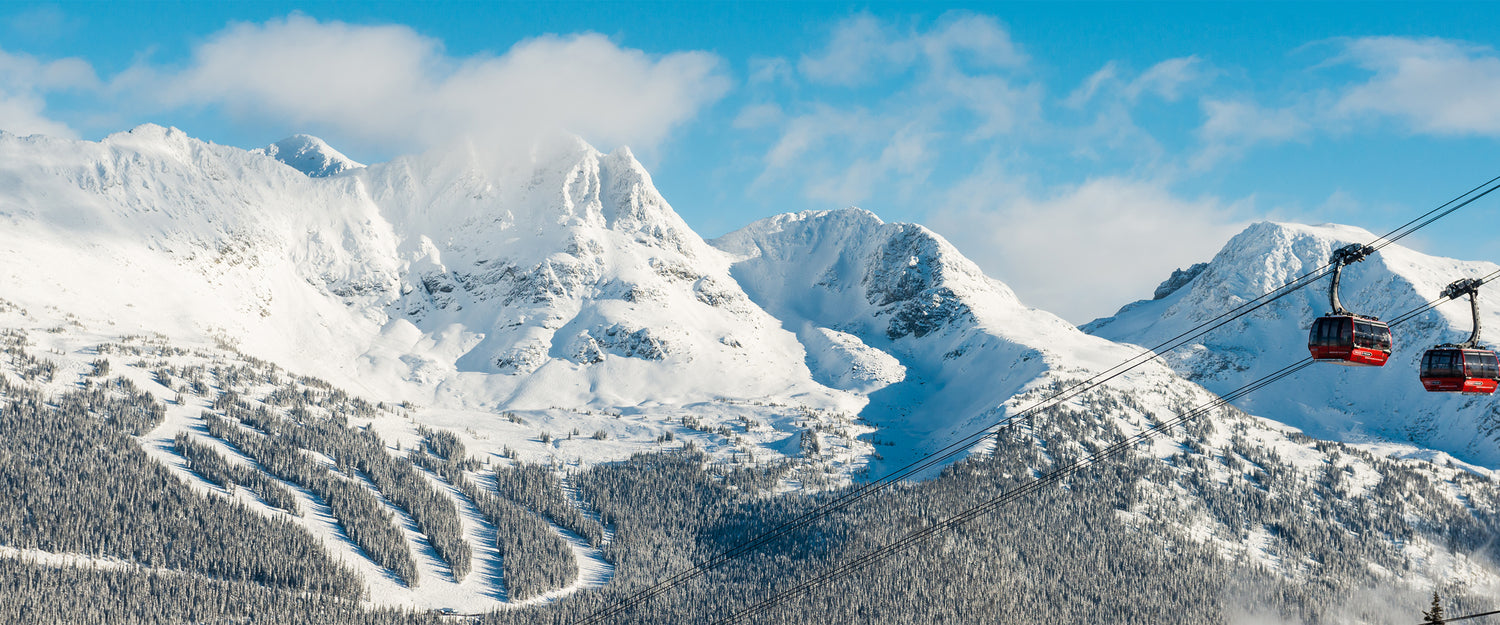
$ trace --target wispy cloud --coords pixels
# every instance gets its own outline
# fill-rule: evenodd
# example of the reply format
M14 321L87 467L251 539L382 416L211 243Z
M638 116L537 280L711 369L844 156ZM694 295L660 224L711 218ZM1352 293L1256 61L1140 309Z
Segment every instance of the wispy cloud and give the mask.
M1315 124L1307 118L1313 114L1309 107L1265 108L1250 100L1222 100L1206 98L1201 101L1204 120L1197 133L1202 143L1200 150L1191 158L1191 167L1200 170L1207 169L1230 157L1237 156L1256 146L1309 140L1315 131Z
M480 144L521 141L542 133L572 132L606 145L630 144L650 150L673 129L722 96L730 86L718 56L694 51L655 55L621 47L600 34L545 36L522 41L499 56L454 57L445 53L441 43L400 25L355 25L294 14L284 19L231 25L197 47L185 69L145 68L122 80L125 88L158 93L160 105L171 107L219 107L244 121L288 120L310 128L325 128L348 139L388 149L415 150L467 136Z
M0 49L0 130L22 135L41 134L72 138L77 133L65 123L52 119L48 116L46 98L50 94L57 92L98 89L100 83L92 67L84 61L73 58L50 61L43 61L27 55L10 53Z
M874 79L879 73L899 71L910 63L914 48L912 39L901 39L882 21L870 15L861 15L844 21L835 27L828 47L817 53L803 56L797 64L798 71L809 80L818 83L849 86L858 85Z
M1189 158L1192 169L1205 170L1257 148L1292 142L1309 142L1320 136L1380 132L1394 120L1408 132L1445 136L1500 136L1500 109L1493 104L1500 101L1500 56L1491 48L1438 38L1372 37L1331 41L1338 52L1317 68L1349 66L1365 74L1353 80L1330 80L1317 89L1263 94L1282 105L1265 106L1246 93L1232 96L1206 95L1199 101L1204 119L1196 134L1202 143L1199 150Z
M1133 104L1144 95L1152 95L1172 103L1183 97L1185 89L1192 84L1205 82L1216 72L1196 56L1174 58L1159 62L1138 75L1127 78L1117 62L1111 61L1090 76L1063 100L1063 105L1070 108L1079 109L1095 101L1097 97L1109 96L1117 104Z
M1142 94L1152 94L1169 102L1178 100L1182 96L1184 87L1207 78L1212 74L1201 60L1193 56L1165 60L1151 67L1130 83L1125 90L1126 96L1134 100Z
M1102 177L1035 195L1026 191L1025 185L993 163L952 190L930 220L930 224L991 275L1013 287L1028 304L1054 312L1077 324L1112 314L1123 303L1146 297L1175 269L1208 260L1236 232L1243 228L1249 208L1246 202L1228 203L1213 197L1182 198L1158 181L1117 177Z
M1439 38L1370 37L1347 41L1336 63L1347 63L1372 73L1368 80L1343 88L1335 109L1339 113L1352 116L1388 116L1403 120L1412 131L1431 134L1500 136L1500 59L1492 48Z
M1116 61L1110 61L1079 84L1060 103L1062 110L1082 113L1088 121L1077 125L1060 127L1056 133L1072 146L1071 155L1084 160L1097 161L1108 156L1128 155L1128 161L1140 168L1150 168L1161 162L1167 152L1161 142L1137 120L1138 110L1148 96L1169 104L1185 98L1191 90L1202 90L1219 71L1194 55L1164 60L1138 73L1133 73Z
M1013 42L1006 28L993 17L953 12L924 27L904 27L867 15L854 16L833 27L827 46L798 60L794 78L800 87L767 94L765 99L783 98L778 117L768 117L765 100L741 110L739 121L777 133L766 147L756 188L793 184L808 198L833 204L857 204L877 194L901 193L923 183L941 153L935 146L943 142L970 144L1014 133L1040 118L1042 88L1026 75L1027 55ZM828 89L871 89L879 95L853 100L829 94ZM753 69L753 76L779 76L775 71L790 64L760 60ZM802 94L786 100L785 93Z

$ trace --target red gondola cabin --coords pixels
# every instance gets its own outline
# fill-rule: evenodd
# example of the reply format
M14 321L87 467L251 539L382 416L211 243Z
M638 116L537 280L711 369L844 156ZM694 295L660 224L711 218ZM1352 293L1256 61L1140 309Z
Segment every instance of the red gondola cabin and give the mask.
M1500 378L1500 364L1494 351L1456 347L1437 347L1426 351L1422 359L1420 378L1425 389L1430 392L1455 392L1469 394L1493 394L1497 388L1497 382Z
M1387 361L1392 351L1392 339L1390 329L1386 324L1375 319L1350 315L1332 315L1318 318L1313 324L1310 332L1308 347L1312 357L1318 361L1353 366L1383 366Z

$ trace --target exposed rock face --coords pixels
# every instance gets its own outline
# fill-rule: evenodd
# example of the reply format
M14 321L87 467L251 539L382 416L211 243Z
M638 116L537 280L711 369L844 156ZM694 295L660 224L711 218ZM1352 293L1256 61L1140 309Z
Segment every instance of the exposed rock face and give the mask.
M1170 295L1190 282L1200 274L1208 267L1208 263L1197 263L1186 269L1176 269L1167 280L1163 281L1154 291L1153 300L1160 300Z

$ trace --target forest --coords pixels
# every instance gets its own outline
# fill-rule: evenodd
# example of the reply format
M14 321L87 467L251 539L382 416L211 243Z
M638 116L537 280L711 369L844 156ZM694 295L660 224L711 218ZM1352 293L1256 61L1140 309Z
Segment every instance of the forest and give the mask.
M686 443L616 462L569 470L473 457L453 432L420 427L420 448L398 449L356 423L374 413L396 410L239 354L205 366L175 367L176 348L142 337L100 346L98 358L68 391L51 393L61 369L29 350L25 334L8 330L0 377L0 547L105 557L123 564L116 568L66 567L21 557L0 557L0 621L12 623L430 623L444 620L434 614L369 607L364 583L293 519L307 513L293 493L299 488L327 506L362 554L410 585L422 584L394 511L407 515L456 578L470 573L473 547L465 540L458 509L470 505L495 529L510 601L540 596L578 577L578 561L552 525L581 536L617 568L611 584L524 608L503 608L472 618L492 624L573 623L842 495L848 487L789 493L778 490L805 460L755 465L713 459ZM985 623L1084 622L1137 623L1233 623L1250 613L1297 623L1414 622L1434 589L1443 591L1449 615L1495 609L1497 600L1455 583L1437 589L1391 586L1389 577L1420 571L1399 546L1419 538L1491 563L1500 557L1500 487L1476 475L1451 474L1467 498L1461 505L1440 494L1440 479L1417 463L1388 459L1342 444L1297 439L1333 459L1315 470L1302 469L1252 440L1251 417L1229 408L1174 432L1176 450L1163 460L1143 453L1094 467L977 520L754 613L748 622ZM610 618L611 623L715 623L778 592L1089 453L1092 445L1125 438L1105 413L1149 414L1126 393L1106 392L1048 412L995 438L993 448L950 466L936 479L899 485L818 519L793 534ZM174 395L206 398L201 431L175 433L171 449L195 475L223 490L245 489L267 508L262 512L237 500L197 492L144 452L136 437L160 426L167 402L120 374L123 368L144 371ZM1375 468L1381 478L1366 487L1354 474L1350 460ZM1263 558L1222 548L1263 539Z

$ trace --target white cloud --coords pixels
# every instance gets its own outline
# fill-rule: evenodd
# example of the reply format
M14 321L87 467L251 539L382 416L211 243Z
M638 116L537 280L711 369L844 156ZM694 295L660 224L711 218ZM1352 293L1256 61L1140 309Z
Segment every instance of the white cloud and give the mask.
M854 156L840 169L812 180L807 187L807 197L835 204L844 203L849 198L862 197L878 186L894 177L900 181L894 190L904 195L909 194L913 186L920 184L928 173L928 164L933 157L934 136L915 125L898 129L880 149L878 153L866 156Z
M967 140L988 139L1012 132L1025 123L1041 119L1044 88L1038 83L1018 84L1007 77L995 75L969 75L955 70L933 78L930 83L920 90L921 96L930 96L935 107L947 106L974 115L979 123L964 130L963 134Z
M1253 102L1242 100L1219 100L1206 98L1200 102L1205 120L1197 132L1204 146L1192 159L1192 166L1198 169L1205 169L1228 157L1234 156L1256 145L1271 145L1309 139L1315 128L1306 117L1310 114L1301 107L1274 109L1264 108Z
M787 120L781 129L780 136L765 156L767 168L773 171L787 169L799 164L810 152L823 149L827 144L834 142L846 143L863 149L884 134L881 127L885 122L860 109L845 110L826 105L817 105L810 111Z
M894 27L868 14L861 14L839 23L834 29L828 45L816 55L804 55L797 65L801 74L814 83L848 86L862 85L880 77L901 73L919 65L926 65L935 73L942 75L961 71L959 65L988 70L1023 67L1029 59L1012 41L1007 30L992 16L955 12L943 16L930 30L923 32L898 33Z
M950 192L943 208L934 212L929 224L983 268L987 274L1010 285L1028 305L1044 309L1079 324L1114 313L1122 304L1150 296L1155 287L1175 269L1208 260L1243 224L1241 207L1210 198L1182 199L1155 182L1115 177L1095 178L1077 186L1062 188L1039 198L1028 195L993 164Z
M1024 67L1030 59L1013 42L1007 29L997 20L990 16L962 13L951 13L944 16L933 31L914 38L916 44L921 47L928 59L941 68L951 69L954 64L959 62L981 68L994 69Z
M752 84L763 84L789 82L793 80L795 72L790 62L780 57L754 57L748 62L749 68L749 74L748 81Z
M1206 120L1199 130L1201 136L1209 141L1261 142L1282 142L1297 139L1311 130L1311 125L1292 109L1267 109L1247 101L1226 101L1206 99L1201 102Z
M911 41L898 39L883 22L867 13L847 19L835 27L828 46L817 55L803 55L798 64L799 71L812 82L850 86L862 84L872 79L880 72L898 71L908 64L913 50Z
M1125 90L1129 98L1134 99L1145 93L1151 93L1169 102L1179 99L1183 88L1206 77L1209 73L1203 68L1204 63L1194 56L1169 59L1153 66L1130 83Z
M0 130L23 136L34 134L40 134L66 138L76 138L77 134L66 124L49 119L45 114L45 103L40 97L33 95L12 95L0 90Z
M1154 95L1168 102L1174 102L1181 98L1184 89L1191 84L1201 82L1213 75L1215 71L1195 56L1171 58L1158 63L1128 81L1116 61L1109 61L1099 70L1092 74L1063 101L1064 106L1078 110L1105 93L1116 94L1114 104L1133 104L1144 94Z
M1217 72L1195 56L1166 59L1133 76L1116 61L1110 61L1088 77L1061 101L1062 106L1092 117L1092 122L1087 125L1059 127L1075 157L1095 161L1111 157L1123 157L1139 167L1155 168L1166 154L1163 145L1136 121L1138 105L1144 96L1153 96L1167 102L1174 102L1182 98L1189 85L1204 83Z
M288 121L308 127L327 129L344 139L393 150L420 149L467 137L482 145L524 142L539 135L568 131L605 145L627 144L650 150L673 129L722 96L730 86L717 56L699 51L654 55L621 47L600 35L545 36L522 41L501 55L458 58L447 55L439 42L400 25L371 26L324 22L297 14L259 24L235 23L195 48L189 66L179 71L148 69L129 76L127 88L160 90L162 104L179 107L217 106L242 119Z
M1115 61L1109 61L1099 70L1092 74L1063 101L1064 106L1076 109L1081 108L1090 102L1097 94L1110 85L1118 85L1120 81L1118 65Z
M1444 135L1475 134L1500 137L1500 59L1493 49L1445 39L1417 39L1397 37L1371 37L1347 41L1344 53L1337 60L1374 73L1367 81L1342 90L1336 111L1348 115L1384 115L1403 119L1414 131Z
M54 4L41 4L13 15L6 21L13 38L31 40L54 40L65 34L71 34L80 28L83 20L67 15L61 8Z
M1026 75L1027 56L1014 44L1004 26L992 17L950 12L925 29L903 30L866 14L853 17L835 26L826 47L798 62L798 76L806 82L783 90L809 99L784 103L774 139L767 148L755 187L789 183L799 186L805 197L838 205L858 204L877 194L906 193L925 181L942 152L933 148L942 142L973 143L1023 131L1041 117L1042 86ZM883 95L849 104L829 104L841 98L818 99L826 85L845 87L866 85L878 79ZM770 120L763 109L744 109L740 119L745 122Z
M28 55L14 54L0 50L0 129L19 135L40 134L71 138L76 137L76 132L66 124L49 118L47 114L46 95L61 91L95 89L100 84L91 66L82 60L72 58L44 62Z

